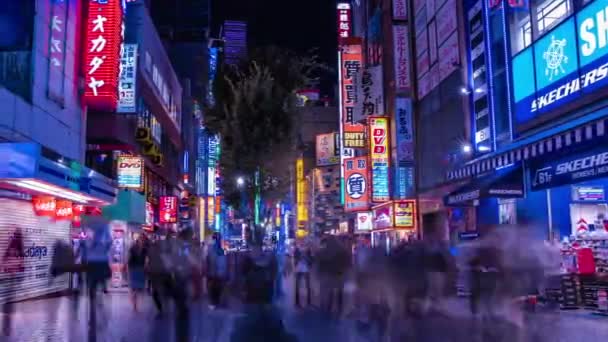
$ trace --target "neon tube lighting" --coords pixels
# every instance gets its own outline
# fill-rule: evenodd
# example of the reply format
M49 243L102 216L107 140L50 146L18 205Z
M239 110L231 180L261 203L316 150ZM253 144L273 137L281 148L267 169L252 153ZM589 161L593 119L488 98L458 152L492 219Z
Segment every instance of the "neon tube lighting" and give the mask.
M92 197L87 196L52 185L40 181L34 180L11 180L5 182L16 186L35 191L51 195L68 199L72 201L85 204L91 202L96 202L100 201Z

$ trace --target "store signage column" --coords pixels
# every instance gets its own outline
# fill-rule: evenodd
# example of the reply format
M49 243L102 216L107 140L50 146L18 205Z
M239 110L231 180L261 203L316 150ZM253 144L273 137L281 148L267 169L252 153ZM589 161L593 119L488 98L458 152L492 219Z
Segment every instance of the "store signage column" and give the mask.
M103 111L115 111L118 99L118 89L121 45L122 41L123 10L121 0L88 1L88 8L85 26L85 34L86 40L84 46L85 50L83 54L85 81L84 102L92 109Z
M369 124L370 150L370 159L372 178L372 202L379 203L390 200L389 181L389 168L390 162L389 157L389 120L385 117L369 117Z

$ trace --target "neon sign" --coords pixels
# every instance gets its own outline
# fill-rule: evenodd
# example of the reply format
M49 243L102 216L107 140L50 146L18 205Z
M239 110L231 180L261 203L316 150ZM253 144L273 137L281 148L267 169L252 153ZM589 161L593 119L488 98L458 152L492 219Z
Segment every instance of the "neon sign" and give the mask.
M389 137L388 133L389 127L388 122L388 118L384 117L369 117L370 152L372 179L372 202L383 202L389 200Z
M123 11L121 1L117 0L93 0L89 2L86 23L86 39L83 64L84 63L85 84L84 101L89 107L97 110L114 111L118 100L118 89L123 23Z

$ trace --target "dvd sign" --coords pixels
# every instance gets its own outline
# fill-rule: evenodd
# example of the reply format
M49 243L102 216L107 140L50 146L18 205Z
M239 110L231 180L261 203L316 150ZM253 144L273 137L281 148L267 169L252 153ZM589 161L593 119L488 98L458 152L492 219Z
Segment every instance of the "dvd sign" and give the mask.
M122 188L131 189L139 191L143 188L144 172L144 161L142 157L123 155L118 157L117 173L118 181L118 186Z

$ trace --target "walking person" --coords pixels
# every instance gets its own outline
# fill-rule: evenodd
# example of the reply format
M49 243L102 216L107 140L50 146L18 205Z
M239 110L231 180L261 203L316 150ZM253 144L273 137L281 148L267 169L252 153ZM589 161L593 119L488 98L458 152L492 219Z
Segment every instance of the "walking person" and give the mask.
M228 271L227 266L227 258L224 250L221 245L221 239L220 235L216 233L213 237L213 243L208 250L207 261L207 284L210 302L209 309L213 310L220 305L221 298L224 285L227 278Z
M147 261L148 251L143 236L139 236L129 251L129 257L127 265L129 277L129 283L131 290L131 299L134 312L138 312L138 294L144 291L146 283L146 276L144 270Z
M306 293L306 302L309 307L311 304L311 296L310 273L310 269L312 265L312 255L310 250L308 248L305 252L301 252L300 249L296 249L294 256L295 270L295 306L300 308L300 288L304 286Z
M21 282L17 276L20 273L24 272L24 263L23 259L24 251L24 241L22 231L20 227L16 227L14 232L9 241L2 260L2 264L4 268L4 272L9 273L10 277L5 278L5 282L0 282L0 291L4 292L6 296L3 306L3 319L2 330L4 336L10 336L12 332L12 319L15 308L15 297Z

